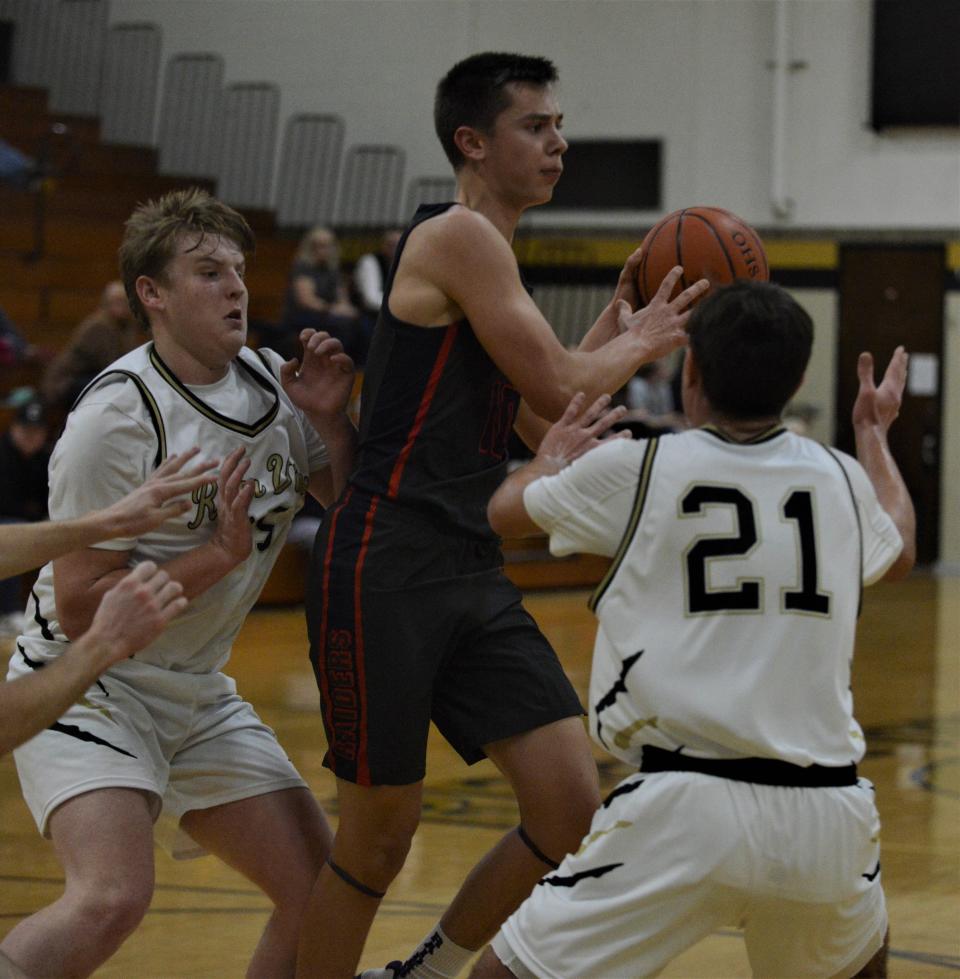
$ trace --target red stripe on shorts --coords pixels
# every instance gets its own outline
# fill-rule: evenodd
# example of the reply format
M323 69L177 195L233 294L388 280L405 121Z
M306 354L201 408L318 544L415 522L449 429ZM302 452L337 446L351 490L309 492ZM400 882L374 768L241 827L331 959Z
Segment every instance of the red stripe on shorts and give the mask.
M373 529L374 520L380 496L373 496L365 517L365 525L355 569L354 591L355 641L355 663L357 684L360 701L359 710L357 764L357 784L370 785L367 727L367 700L366 696L361 584L363 567Z
M394 499L397 495L402 474L427 415L459 328L459 321L449 326L428 380L412 426L408 434L406 442L399 454L391 475L388 487L387 498Z
M318 652L318 660L323 709L327 719L327 727L329 731L334 732L333 704L330 696L326 665L327 657L327 637L328 613L330 598L329 588L331 563L337 523L341 512L347 506L353 491L351 487L333 513L323 565L322 593L321 597L322 611L320 634L322 646ZM336 755L332 743L327 756L332 770L336 775Z

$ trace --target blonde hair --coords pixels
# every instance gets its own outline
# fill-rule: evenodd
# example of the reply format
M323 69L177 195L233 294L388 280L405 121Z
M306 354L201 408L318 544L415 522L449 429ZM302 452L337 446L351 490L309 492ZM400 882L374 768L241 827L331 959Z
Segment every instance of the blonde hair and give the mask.
M245 253L252 253L255 247L254 235L247 222L238 212L201 189L195 187L171 192L137 207L127 221L119 252L119 261L121 276L132 312L143 327L150 328L148 318L136 292L136 281L141 275L163 280L167 266L176 254L178 238L183 234L195 234L199 236L194 248L198 247L206 235L229 239Z

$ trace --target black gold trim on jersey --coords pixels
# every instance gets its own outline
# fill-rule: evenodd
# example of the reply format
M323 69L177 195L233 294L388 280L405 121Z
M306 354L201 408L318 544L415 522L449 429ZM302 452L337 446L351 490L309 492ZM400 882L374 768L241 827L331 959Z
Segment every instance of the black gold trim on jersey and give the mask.
M631 515L617 551L608 570L588 601L588 606L591 611L595 611L597 606L620 567L636 531L644 506L648 491L652 468L659 444L659 438L649 439L641 464L636 492Z
M863 533L860 513L855 494L846 469L832 449L825 445L821 445L828 455L832 458L840 470L849 493L857 525L858 532L859 582L859 586L857 610L857 619L861 615L864 588L863 585L863 560L864 554Z
M716 437L726 443L738 445L757 445L772 440L788 430L782 425L778 423L746 440L740 440L732 438L715 425L709 424L701 426L701 430Z
M167 457L167 445L164 426L159 408L152 394L141 378L135 373L121 369L113 369L100 375L88 384L77 398L71 407L71 411L77 406L88 391L110 376L123 376L133 381L139 392L149 415L158 440L158 447L155 459L155 466L159 466Z
M50 628L48 620L40 613L40 602L35 590L31 588L30 595L33 601L35 609L34 616L34 620L40 628L42 637L46 640L55 640L56 638Z
M251 437L261 434L274 420L279 412L280 400L275 386L265 379L239 356L234 361L254 382L272 397L272 405L262 417L250 424L225 416L208 405L199 398L182 383L164 362L152 345L148 355L151 364L168 384L196 410L215 423L236 433Z

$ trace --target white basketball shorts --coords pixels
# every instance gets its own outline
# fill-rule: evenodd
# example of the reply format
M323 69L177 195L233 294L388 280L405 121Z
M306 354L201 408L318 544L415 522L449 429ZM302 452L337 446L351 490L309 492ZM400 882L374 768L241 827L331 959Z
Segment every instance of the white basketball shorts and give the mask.
M625 778L598 810L580 849L538 883L531 895L504 925L492 944L497 955L520 979L615 979L653 976L681 952L720 927L742 928L753 975L768 977L852 976L880 949L888 922L879 871L879 820L870 783L863 779L849 787L795 788L751 784L695 773L666 772Z
M129 659L110 669L52 726L16 750L14 755L24 797L42 834L49 837L48 819L56 808L73 797L96 789L122 787L142 790L154 798L154 819L163 812L176 826L183 814L305 784L277 741L276 736L237 693L235 682L223 673L201 674L176 673ZM168 845L175 858L200 856L204 851L180 831ZM32 670L19 649L10 659L9 681Z

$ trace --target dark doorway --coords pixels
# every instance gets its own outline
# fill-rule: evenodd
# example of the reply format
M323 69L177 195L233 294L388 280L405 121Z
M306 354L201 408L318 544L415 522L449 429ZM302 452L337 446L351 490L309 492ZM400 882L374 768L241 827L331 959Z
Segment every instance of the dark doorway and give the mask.
M943 246L904 246L898 247L849 245L840 249L840 306L837 367L837 445L846 452L856 454L850 416L858 388L856 365L860 351L869 350L874 354L878 382L896 346L902 343L912 357L911 374L900 415L891 430L889 443L917 509L917 563L928 564L937 561L939 544L941 409L945 253Z
M12 80L13 39L15 26L12 21L0 20L0 84L9 84Z

